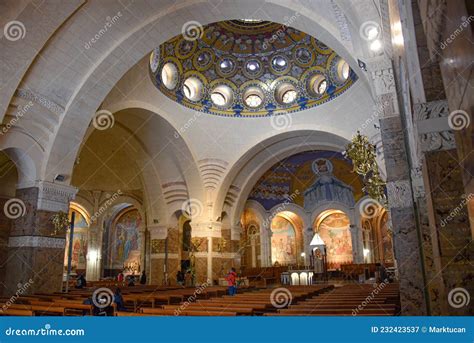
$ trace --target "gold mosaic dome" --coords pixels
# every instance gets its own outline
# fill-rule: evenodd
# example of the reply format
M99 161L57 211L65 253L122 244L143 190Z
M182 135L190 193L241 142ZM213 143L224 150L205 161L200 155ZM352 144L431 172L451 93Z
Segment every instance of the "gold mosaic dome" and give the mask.
M331 49L315 38L291 27L267 21L243 20L231 20L210 24L203 27L197 25L164 43L150 54L150 72L154 83L161 92L171 99L189 108L215 115L239 117L260 117L299 111L319 105L340 95L356 81L357 77L348 64Z

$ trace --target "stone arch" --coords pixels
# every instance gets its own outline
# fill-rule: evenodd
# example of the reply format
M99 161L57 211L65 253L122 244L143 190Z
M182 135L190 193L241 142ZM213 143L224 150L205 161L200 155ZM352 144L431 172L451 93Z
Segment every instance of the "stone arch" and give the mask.
M115 43L85 75L77 86L67 104L55 137L49 146L47 161L42 169L41 176L46 179L60 170L66 172L71 170L74 159L77 154L78 138L83 137L93 115L106 95L117 82L123 74L139 61L144 55L170 37L164 37L160 32L163 27L173 35L180 33L180 25L173 21L176 17L185 19L190 18L204 24L217 20L223 20L243 16L242 11L231 4L223 2L219 7L219 12L201 10L192 10L197 6L205 3L191 3L176 7L168 8L158 12L147 10L151 15L118 39ZM349 50L350 46L339 39L339 30L325 16L313 9L307 9L301 5L295 7L293 3L284 4L266 3L257 2L246 2L245 9L251 13L262 11L268 15L266 19L284 23L284 18L289 18L298 13L299 20L293 23L296 28L301 29L309 34L313 34L329 45L352 66L354 70L358 70L356 59ZM70 153L65 156L61 151L59 140L63 140L71 128L75 129L76 134L73 141L67 143ZM101 87L97 87L98 79L107 72L108 76L108 82L103 82ZM137 46L137 52L125 55L119 52L127 51L129 46ZM369 84L367 75L360 73L365 83ZM143 44L137 44L137 38L145 36L147 40L139 41ZM356 14L347 12L348 17ZM110 72L110 66L114 67L113 73ZM152 34L144 35L148 30ZM88 96L93 92L94 97ZM85 103L82 99L89 99ZM76 113L83 113L79 117Z
M222 182L221 191L218 195L216 201L217 208L223 204L228 190L231 185L238 186L240 191L231 210L231 219L234 223L238 222L241 213L245 205L245 202L251 190L258 180L271 166L285 158L300 152L319 149L323 150L338 151L343 150L348 141L342 137L328 132L306 130L286 132L272 136L263 141L257 146L251 149L245 154L235 163Z

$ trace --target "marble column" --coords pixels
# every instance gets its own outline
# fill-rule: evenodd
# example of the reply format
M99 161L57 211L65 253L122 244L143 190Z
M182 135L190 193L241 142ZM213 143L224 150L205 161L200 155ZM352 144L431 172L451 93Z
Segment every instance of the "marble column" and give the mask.
M405 148L404 132L400 115L392 66L391 62L383 56L371 63L370 71L379 105L381 109L380 127L387 174L387 193L388 203L391 215L394 237L394 248L400 279L400 288L401 310L403 315L427 315L425 289L425 282L423 272L423 262L421 248L422 243L416 219L410 176L410 169Z
M31 285L27 288L30 293L62 291L66 234L66 230L57 232L52 223L51 219L54 214L60 211L67 213L69 208L69 203L75 196L77 190L70 186L43 181L38 181L28 187L17 189L16 196L9 205L15 203L21 211L10 217L14 218L8 243L9 253L7 265L6 289L3 294L14 294L20 285L30 281ZM12 215L11 208L4 207L4 211Z

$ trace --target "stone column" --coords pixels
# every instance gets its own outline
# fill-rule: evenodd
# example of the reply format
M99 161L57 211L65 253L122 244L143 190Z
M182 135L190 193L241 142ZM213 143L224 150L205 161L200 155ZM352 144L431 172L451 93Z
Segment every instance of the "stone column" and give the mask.
M8 243L9 251L7 266L6 290L5 294L14 294L20 285L32 281L27 292L54 292L61 291L63 278L66 230L57 233L50 218L56 213L60 211L67 213L69 208L69 203L75 196L77 190L70 186L43 181L38 181L29 187L17 189L16 196L10 203L10 207L5 206L4 210L13 221L12 227ZM20 212L13 212L12 205L16 205Z
M387 175L387 190L388 200L392 221L394 237L394 247L400 278L401 311L405 315L427 315L425 292L425 282L423 272L423 265L421 249L422 242L420 238L421 235L417 227L410 177L410 169L405 148L404 132L398 106L392 65L390 61L382 57L371 64L371 76L373 81L378 102L382 111L380 121L381 135L384 152Z
M150 267L149 280L150 284L163 285L165 281L165 264L166 252L165 254L166 239L168 236L168 231L167 226L163 225L152 225L147 227L150 234Z
M195 278L196 284L201 284L205 282L211 282L219 278L218 271L221 269L220 266L221 261L219 260L220 254L217 249L222 237L221 234L222 223L218 222L203 222L195 223L191 222L192 232L191 231L192 242L194 249L194 254Z
M363 248L363 239L362 230L359 226L352 224L351 224L349 228L351 235L352 246L353 256L353 263L364 263Z
M87 247L86 277L88 281L95 281L99 280L101 272L102 248L102 237L100 223L103 218L98 218L94 215L99 213L99 205L100 197L102 193L101 191L93 191L92 193L94 201L94 206L90 224L89 227Z
M420 219L423 232L425 263L425 268L427 276L427 290L429 295L431 315L444 315L448 314L467 315L472 314L474 306L470 304L456 308L450 305L448 301L448 294L452 289L463 288L470 294L474 294L474 287L470 281L474 276L474 268L469 268L470 256L473 256L473 248L469 226L467 202L474 194L466 194L461 176L463 172L457 157L455 135L448 122L449 111L447 101L443 100L414 105L414 111L418 132L418 141L421 151L419 172L415 171L411 175L416 185L415 192L420 208Z

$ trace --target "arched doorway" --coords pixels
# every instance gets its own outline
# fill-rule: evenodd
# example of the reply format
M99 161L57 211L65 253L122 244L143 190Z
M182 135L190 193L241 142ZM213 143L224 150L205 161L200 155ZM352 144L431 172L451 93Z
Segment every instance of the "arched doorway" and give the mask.
M325 211L319 215L315 222L314 230L319 234L326 246L327 262L328 270L338 270L342 264L353 263L353 244L350 231L350 219L344 211L330 209Z

